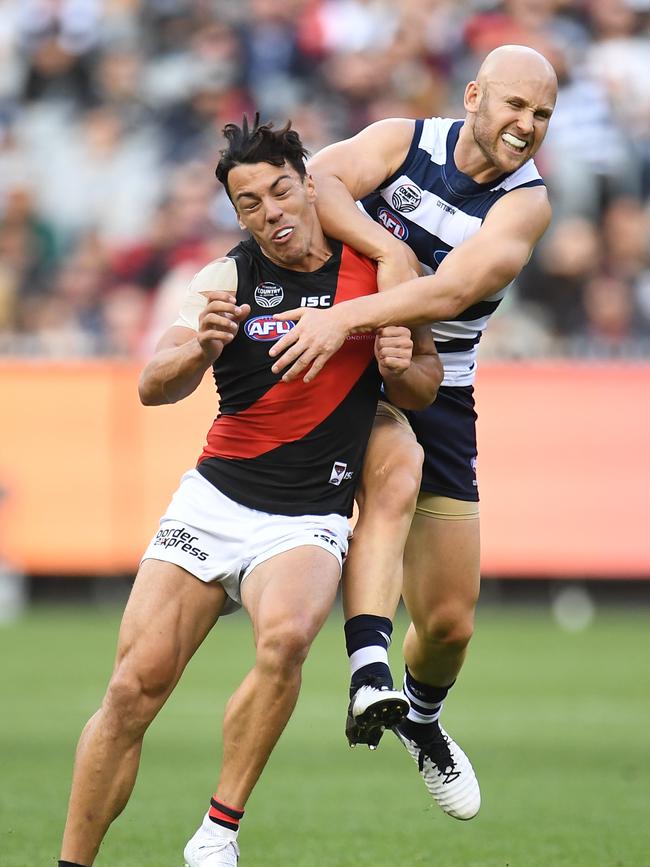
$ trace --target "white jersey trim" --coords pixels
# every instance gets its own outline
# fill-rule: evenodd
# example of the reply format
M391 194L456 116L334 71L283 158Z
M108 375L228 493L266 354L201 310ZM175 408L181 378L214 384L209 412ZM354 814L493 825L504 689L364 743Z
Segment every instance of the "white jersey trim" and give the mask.
M476 368L476 348L463 352L445 353L439 346L439 355L444 371L443 386L468 386L474 383Z
M509 191L523 185L537 180L541 180L541 176L537 170L532 158L511 175L504 179L499 185L495 186L492 190L502 190Z
M456 121L453 119L432 118L424 120L421 135L418 145L419 148L429 153L432 161L439 165L445 165L447 158L447 138L450 128Z

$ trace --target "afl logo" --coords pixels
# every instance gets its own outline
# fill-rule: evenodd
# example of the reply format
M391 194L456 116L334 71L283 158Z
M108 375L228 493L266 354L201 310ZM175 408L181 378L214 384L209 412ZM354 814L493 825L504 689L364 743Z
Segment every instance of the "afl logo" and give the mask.
M402 220L387 209L382 207L377 211L377 220L389 231L401 240L406 240L408 237L408 229Z
M255 288L254 295L255 300L258 305L264 308L273 308L282 302L284 296L282 286L269 282L262 282Z
M397 188L392 195L392 204L395 209L403 213L409 213L415 210L421 202L422 198L422 194L420 190L417 186L410 184L406 184Z
M278 339L290 331L296 324L292 321L276 321L270 316L262 316L247 320L245 326L245 333L251 339L258 341L270 341Z

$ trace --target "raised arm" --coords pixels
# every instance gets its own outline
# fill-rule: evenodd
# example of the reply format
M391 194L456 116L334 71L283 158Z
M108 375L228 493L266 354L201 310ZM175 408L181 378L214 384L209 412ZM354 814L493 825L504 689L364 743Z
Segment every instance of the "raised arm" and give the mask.
M154 356L144 369L139 380L138 390L141 402L146 405L158 405L177 402L192 393L198 386L206 370L216 361L223 349L236 335L240 322L251 312L248 305L236 306L237 278L236 265L232 259L224 258L210 263L197 274L188 288L178 319L159 341Z
M406 157L413 137L415 121L395 118L380 121L366 128L352 138L328 146L315 155L308 164L308 169L313 176L317 192L316 207L321 224L326 234L342 241L377 262L379 289L385 289L419 274L416 257L408 247L357 208L356 202L376 189L401 166Z
M208 292L206 296L206 305L199 317L198 331L183 326L173 325L162 337L151 360L144 369L139 380L138 390L141 402L145 405L158 405L178 402L196 390L205 372L217 359L225 346L234 339L240 323L250 312L249 305L237 306L235 297L225 292Z
M272 366L275 371L285 370L284 379L293 379L306 373L305 380L310 382L347 336L357 331L368 331L393 324L415 325L454 318L473 304L497 292L513 280L527 262L535 245L549 224L551 213L545 187L534 187L510 192L492 208L479 231L448 254L435 274L406 282L391 291L344 302L326 311L289 311L281 317L301 321L272 348L271 355L282 357Z

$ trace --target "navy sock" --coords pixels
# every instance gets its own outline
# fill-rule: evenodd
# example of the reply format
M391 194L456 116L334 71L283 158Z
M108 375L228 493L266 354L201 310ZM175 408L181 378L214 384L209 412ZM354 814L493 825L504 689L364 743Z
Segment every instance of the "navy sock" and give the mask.
M58 867L87 867L87 865L82 865L75 862L71 862L63 860L59 860L58 863Z
M350 659L351 671L351 695L361 685L371 679L380 681L382 685L392 688L393 682L389 666L387 653L391 640L393 625L390 619L375 615L363 614L350 618L344 625L347 652Z
M423 732L426 727L427 733L439 727L438 721L440 716L444 700L453 684L443 687L435 686L421 682L415 679L406 666L403 688L411 706L407 719L404 723L412 736L417 731Z

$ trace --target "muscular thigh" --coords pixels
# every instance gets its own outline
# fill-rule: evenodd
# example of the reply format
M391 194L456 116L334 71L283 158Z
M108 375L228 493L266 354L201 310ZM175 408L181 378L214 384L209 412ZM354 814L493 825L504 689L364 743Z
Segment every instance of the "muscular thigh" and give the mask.
M175 564L148 558L141 564L125 610L119 634L116 667L127 665L145 684L150 681L159 686L167 681L171 686L176 682L186 664L217 620L226 600L225 592L219 584L206 584Z
M340 577L340 564L338 558L325 549L314 545L303 545L278 554L255 567L246 578L242 585L242 601L252 620L256 643L262 631L289 629L303 631L308 640L312 640L322 625L333 605Z
M414 622L430 613L434 613L454 619L458 616L473 610L478 598L480 578L480 546L478 517L456 520L436 518L415 513L405 551L403 598Z

